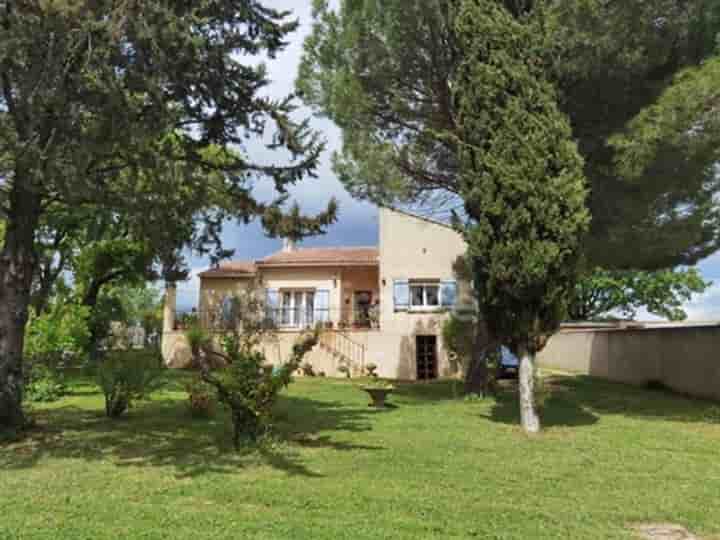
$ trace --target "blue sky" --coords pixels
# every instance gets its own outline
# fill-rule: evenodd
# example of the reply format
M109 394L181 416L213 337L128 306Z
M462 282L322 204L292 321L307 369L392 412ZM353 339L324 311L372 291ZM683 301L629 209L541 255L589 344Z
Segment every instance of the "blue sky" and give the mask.
M339 221L328 230L326 235L306 240L303 245L311 246L334 245L373 245L377 243L377 210L372 205L354 200L345 190L332 171L330 162L333 151L340 148L340 133L333 123L323 118L313 118L312 126L323 134L328 144L315 178L306 179L290 190L292 198L297 201L305 212L316 212L322 210L332 196L336 197L340 204ZM292 92L302 51L302 42L311 29L312 0L265 0L264 4L283 10L289 10L299 19L300 27L291 37L288 47L274 60L266 62L272 84L268 89L268 94L273 97L282 97ZM260 258L273 252L280 248L280 241L267 238L257 222L247 226L230 223L224 228L223 239L226 246L235 250L235 260L251 260ZM699 268L706 279L716 283L700 297L696 298L686 306L689 318L695 320L720 320L720 253L700 262ZM191 258L192 278L187 282L178 284L178 309L188 309L197 304L199 282L195 274L209 267L209 260L195 257ZM258 145L248 145L247 152L258 161L277 161L277 156ZM271 192L266 186L258 185L257 192L263 198L269 196ZM310 111L300 109L298 115L310 116Z

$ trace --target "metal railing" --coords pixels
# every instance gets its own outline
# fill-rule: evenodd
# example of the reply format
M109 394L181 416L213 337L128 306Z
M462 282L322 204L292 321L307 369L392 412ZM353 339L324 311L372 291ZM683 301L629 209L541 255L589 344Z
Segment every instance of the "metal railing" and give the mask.
M279 328L307 328L320 326L326 329L347 330L362 330L379 329L379 309L363 309L359 310L328 308L303 309L291 308L273 308L267 310L267 317Z
M306 309L300 308L280 308L265 308L265 322L270 326L279 330L300 330L319 326L327 330L351 331L356 330L379 330L379 307L374 307L367 309L347 309L325 308ZM210 311L187 310L176 312L173 330L182 331L196 325L213 330L226 330L234 328L243 318L241 314L225 313L220 310Z

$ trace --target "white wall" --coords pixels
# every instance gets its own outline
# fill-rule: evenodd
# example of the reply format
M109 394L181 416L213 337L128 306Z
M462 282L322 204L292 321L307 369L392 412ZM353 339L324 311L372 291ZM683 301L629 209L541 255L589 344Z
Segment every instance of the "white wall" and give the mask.
M452 375L457 368L451 365L442 344L441 331L443 322L448 316L444 313L421 313L409 311L395 311L393 303L393 284L396 279L419 280L440 280L455 279L454 264L458 257L465 254L466 246L460 235L448 226L385 208L380 209L380 263L381 309L380 321L381 335L370 337L368 360L379 365L379 371L382 376L410 379L415 378L415 336L420 335L436 335L438 340L439 372L441 376ZM468 283L458 282L458 301L467 303L470 295Z

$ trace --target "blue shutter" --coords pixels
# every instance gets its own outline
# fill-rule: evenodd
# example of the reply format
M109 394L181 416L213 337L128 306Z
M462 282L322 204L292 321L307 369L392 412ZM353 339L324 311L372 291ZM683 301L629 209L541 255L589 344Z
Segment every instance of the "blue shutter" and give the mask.
M330 290L315 290L315 310L314 314L315 322L319 322L324 323L330 320L329 308L330 294Z
M409 281L405 279L406 280L394 280L394 288L393 292L394 306L394 311L404 311L409 309L410 297L410 290Z
M454 280L445 280L441 282L440 288L441 290L441 306L448 308L452 308L456 306L457 300L457 282Z
M280 319L279 307L280 303L280 297L278 289L266 289L266 315L273 323L277 324Z

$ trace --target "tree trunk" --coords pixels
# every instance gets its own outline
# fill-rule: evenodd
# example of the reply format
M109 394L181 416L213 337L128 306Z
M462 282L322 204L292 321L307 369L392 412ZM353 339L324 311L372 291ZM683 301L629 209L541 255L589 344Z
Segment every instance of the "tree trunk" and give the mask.
M114 271L102 276L93 277L82 300L82 305L88 307L90 311L89 320L89 334L88 354L91 365L95 365L100 358L100 342L110 334L110 328L98 322L96 310L98 301L103 287L122 275L122 271Z
M99 359L99 343L104 336L103 331L96 319L95 308L96 308L101 286L96 282L92 282L83 298L82 305L88 307L90 311L89 322L88 358L91 365L96 365Z
M478 394L485 396L488 390L488 367L487 362L488 356L493 346L486 325L480 320L476 326L475 342L473 348L473 354L465 374L464 390L466 394Z
M520 356L519 379L519 395L521 419L521 424L526 433L531 434L537 434L540 430L540 420L536 410L534 390L535 376L535 361L534 354L529 353L527 350L522 350Z
M10 194L9 207L4 245L0 254L0 428L22 428L26 421L22 408L23 388L23 350L33 274L36 262L34 247L34 238L38 223L40 211L39 197L34 193L20 187L16 183Z

